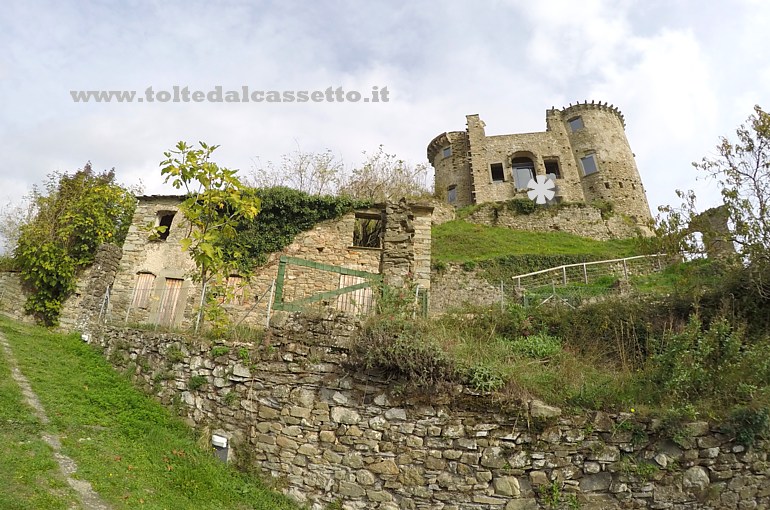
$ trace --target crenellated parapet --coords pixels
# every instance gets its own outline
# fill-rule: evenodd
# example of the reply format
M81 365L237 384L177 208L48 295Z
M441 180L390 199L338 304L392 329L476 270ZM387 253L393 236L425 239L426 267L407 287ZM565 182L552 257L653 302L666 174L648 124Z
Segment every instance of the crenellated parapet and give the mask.
M586 111L597 110L611 113L617 116L624 128L625 128L625 118L619 108L606 102L602 103L601 101L597 102L593 100L589 103L587 99L582 103L579 102L575 104L570 103L570 105L559 110L553 107L547 111L547 115L560 114L564 118L568 118L577 116Z

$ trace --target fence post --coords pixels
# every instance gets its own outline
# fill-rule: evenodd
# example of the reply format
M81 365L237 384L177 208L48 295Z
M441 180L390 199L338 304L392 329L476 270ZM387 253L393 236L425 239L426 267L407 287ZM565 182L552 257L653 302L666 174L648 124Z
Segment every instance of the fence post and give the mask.
M567 277L566 266L562 266L563 278L562 276L563 281L563 285L565 285L566 287L567 281Z
M198 332L203 311L205 304L205 296L207 288L207 282L203 283L201 295L200 306L199 311L196 317L195 330L196 334ZM160 322L160 316L159 319Z
M584 280L584 281L586 285L588 284L587 267L585 263L583 263L582 268L583 266Z
M274 279L271 284L270 293L270 297L268 301L265 328L269 328L271 314L273 302L275 296L276 286L276 280Z
M624 279L628 280L628 276L627 259L625 258L624 257L623 261Z

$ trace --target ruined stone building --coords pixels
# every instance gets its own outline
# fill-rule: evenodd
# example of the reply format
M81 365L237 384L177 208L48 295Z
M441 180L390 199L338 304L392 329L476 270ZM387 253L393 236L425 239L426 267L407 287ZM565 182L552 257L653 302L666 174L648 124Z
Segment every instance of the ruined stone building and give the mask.
M227 284L231 289L223 304L235 323L250 325L264 324L272 286L278 275L281 255L306 260L306 265L284 264L281 294L284 302L298 301L363 282L358 273L382 273L384 277L408 274L425 292L430 286L430 232L432 207L414 204L388 205L382 205L351 212L337 219L318 223L310 230L299 234L282 252L271 254L264 266L255 269L249 278L235 273L229 275ZM196 268L188 253L182 250L180 240L188 235L189 226L179 208L183 196L145 196L140 198L123 249L123 253L112 287L108 314L113 322L157 324L164 327L188 328L194 325L201 298L201 286L191 277ZM370 287L332 298L323 303L351 313L365 312L372 300ZM364 239L357 235L364 222L372 222L378 234ZM153 234L150 227L167 226L162 235ZM346 274L329 270L328 266L349 269Z
M625 121L620 111L614 106L586 101L560 110L553 108L546 111L546 132L498 135L486 135L484 122L476 115L466 115L467 130L445 132L434 138L427 147L428 159L435 169L435 190L457 207L527 197L527 182L538 175L548 175L556 182L556 202L589 203L596 201L612 202L615 211L631 218L640 226L651 219L650 210L634 157L625 134Z

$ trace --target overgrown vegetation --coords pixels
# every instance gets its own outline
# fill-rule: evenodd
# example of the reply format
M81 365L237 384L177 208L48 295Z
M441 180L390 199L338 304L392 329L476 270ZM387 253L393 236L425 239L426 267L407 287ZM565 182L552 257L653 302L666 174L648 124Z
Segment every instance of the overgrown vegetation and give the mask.
M133 215L135 201L130 191L115 182L114 170L95 173L88 163L84 168L70 175L55 172L48 176L43 189L33 189L30 200L34 213L28 223L22 224L14 252L15 266L20 270L22 281L30 291L25 306L26 311L47 325L57 324L63 302L75 289L77 275L79 270L92 263L98 246L104 243L122 245Z
M199 447L198 443L209 445L210 437L200 438L159 404L135 390L129 381L111 369L102 355L75 335L57 335L36 327L25 326L0 319L0 328L11 344L16 358L51 419L49 427L61 436L63 452L78 463L78 476L90 482L102 498L116 510L141 508L150 510L173 509L218 510L223 508L273 510L286 510L298 508L290 500L272 491L254 475L239 472L215 459L208 449ZM49 449L37 437L42 427L18 405L19 395L8 382L8 372L0 357L0 417L14 420L15 427L0 427L0 438L9 440L0 451L0 481L6 489L0 492L0 507L14 509L72 508L71 494L64 483L55 476Z
M355 209L369 207L372 203L343 196L313 195L286 187L273 187L253 190L261 202L261 210L259 216L253 221L244 222L238 229L238 241L243 255L238 262L240 270L250 270L265 263L269 254L277 252L289 245L298 234L310 229L319 222L337 218Z
M741 275L747 271L737 267L730 271L724 269L714 286L684 286L673 294L604 301L575 309L562 306L523 307L462 309L431 320L414 321L408 313L393 311L369 320L362 331L354 358L366 367L379 369L400 378L401 384L428 392L446 393L447 386L462 383L482 392L492 392L501 403L536 397L577 411L597 409L621 411L634 408L640 412L661 416L684 409L693 417L713 418L736 424L734 433L743 441L750 441L767 430L770 402L770 362L765 354L770 347L770 306Z

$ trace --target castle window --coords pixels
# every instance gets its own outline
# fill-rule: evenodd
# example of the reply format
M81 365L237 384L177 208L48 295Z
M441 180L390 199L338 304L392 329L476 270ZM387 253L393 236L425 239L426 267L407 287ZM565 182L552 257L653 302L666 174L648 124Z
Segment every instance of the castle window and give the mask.
M578 116L572 118L567 121L569 125L572 132L574 132L584 127L584 123L583 122L582 117Z
M383 225L380 215L356 213L353 236L353 246L364 248L381 248L381 236Z
M497 182L504 182L504 172L502 163L494 163L490 165L492 181Z
M529 181L534 178L534 162L529 157L518 157L512 159L512 173L515 184L517 190L527 189Z
M452 153L451 146L447 146L442 149L442 154L443 158L446 158L450 157Z
M456 187L457 186L450 186L447 190L447 197L448 203L452 204L456 203L457 198Z
M161 211L157 213L157 223L156 227L159 229L158 238L160 240L166 240L169 235L172 222L176 212L165 211Z
M583 173L585 177L591 174L596 173L598 169L596 161L595 154L589 154L581 158L580 158L582 169L583 167Z
M552 179L560 179L561 175L558 160L556 159L545 159L544 162L545 170L547 175L553 175Z

